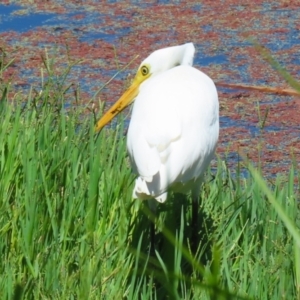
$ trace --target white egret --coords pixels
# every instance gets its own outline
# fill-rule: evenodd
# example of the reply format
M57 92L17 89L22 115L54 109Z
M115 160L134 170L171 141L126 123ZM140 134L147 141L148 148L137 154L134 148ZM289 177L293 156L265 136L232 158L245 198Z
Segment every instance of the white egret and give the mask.
M155 199L159 202L165 202L169 190L182 193L192 191L193 205L193 217L197 213L199 192L204 172L207 168L214 154L219 134L219 107L217 91L214 82L205 74L192 66L195 49L193 43L186 44L157 50L142 62L131 85L120 98L97 123L95 128L97 132L128 105L135 100L127 136L127 148L133 170L138 175L133 192L133 197L143 199Z

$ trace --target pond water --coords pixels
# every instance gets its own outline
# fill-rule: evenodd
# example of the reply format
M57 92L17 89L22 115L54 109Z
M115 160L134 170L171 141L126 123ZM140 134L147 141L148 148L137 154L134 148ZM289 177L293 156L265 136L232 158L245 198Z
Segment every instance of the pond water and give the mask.
M288 83L263 59L262 54L254 44L253 40L267 48L272 56L296 78L299 77L300 13L296 3L290 3L286 1L258 1L242 4L239 0L216 1L190 1L184 4L180 1L153 1L145 4L144 1L131 1L125 4L118 1L109 1L104 4L97 1L61 1L57 0L30 4L26 1L3 1L0 5L0 49L6 54L16 58L14 65L3 74L4 80L12 80L16 89L26 90L31 86L38 88L41 84L42 55L46 54L55 59L55 67L58 75L66 68L68 60L84 60L73 67L68 78L68 83L79 85L82 91L82 100L85 104L96 95L94 102L100 99L113 103L123 90L125 80L133 75L140 61L156 49L192 41L197 49L194 64L210 76L216 83L220 82L281 87L288 87ZM298 163L300 159L300 119L299 115L300 105L299 98L264 94L252 91L226 89L219 87L221 124L220 143L217 152L231 167L237 163L238 153L245 153L254 161L258 161L260 156L264 158L263 168L268 177L287 171L292 161L292 154ZM127 64L138 53L140 57L98 94L99 87L103 86L119 69Z

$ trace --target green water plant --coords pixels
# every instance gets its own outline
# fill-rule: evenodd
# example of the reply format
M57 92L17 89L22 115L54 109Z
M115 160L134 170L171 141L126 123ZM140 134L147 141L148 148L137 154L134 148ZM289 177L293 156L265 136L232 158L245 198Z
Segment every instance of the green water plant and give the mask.
M159 229L155 256L149 256L149 214L145 203L133 201L131 196L134 177L129 166L124 135L124 122L120 119L115 129L106 129L98 136L94 136L94 121L92 112L83 118L83 111L65 108L65 93L68 83L61 82L58 88L50 73L46 73L43 87L39 93L29 89L28 94L11 93L7 82L1 82L0 107L0 254L0 299L281 299L299 299L299 225L299 194L295 182L299 182L297 170L292 167L286 179L278 178L271 186L249 163L250 177L245 177L237 170L234 177L222 159L218 160L216 172L208 174L202 188L197 238L199 243L195 252L191 247L190 239L191 201L190 196L171 195L166 204L159 206L159 217L155 220Z

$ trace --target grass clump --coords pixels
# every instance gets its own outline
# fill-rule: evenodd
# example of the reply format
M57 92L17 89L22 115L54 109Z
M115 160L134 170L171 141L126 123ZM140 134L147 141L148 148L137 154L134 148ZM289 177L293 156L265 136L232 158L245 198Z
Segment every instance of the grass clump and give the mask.
M0 222L0 299L300 299L299 226L299 202L295 184L295 172L292 167L289 176L285 181L278 180L273 186L269 187L256 171L246 179L238 173L233 179L224 162L220 161L213 181L210 176L202 188L197 252L190 250L190 198L172 194L166 205L159 207L156 257L148 257L149 227L145 204L131 200L133 176L126 155L126 146L122 123L113 130L106 129L98 136L94 136L94 120L92 115L83 117L78 108L66 110L65 101L66 84L60 82L59 89L49 75L39 93L29 91L25 99L19 99L18 94L11 96L8 83L2 82L0 100L0 207L1 211Z

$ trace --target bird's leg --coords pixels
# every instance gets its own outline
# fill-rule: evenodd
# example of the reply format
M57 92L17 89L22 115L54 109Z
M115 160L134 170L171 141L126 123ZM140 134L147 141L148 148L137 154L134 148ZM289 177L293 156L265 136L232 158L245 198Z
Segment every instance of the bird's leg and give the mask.
M154 256L155 252L155 223L153 221L149 221L151 222L150 225L150 255L153 256Z
M196 254L198 247L199 238L198 237L198 216L199 202L200 204L199 198L201 182L199 182L196 186L196 187L192 192L192 213L191 228L192 232L191 237L191 249L194 255L195 254Z
M197 250L198 244L197 246L198 234L198 208L199 204L198 197L195 197L195 195L192 199L192 215L191 226L192 230L191 239L191 245L193 253L195 254Z
M198 210L199 204L198 197L193 197L192 202L192 226L193 230L197 230L198 220Z
M150 223L150 255L153 256L154 256L155 252L155 228L156 214L157 204L155 199L152 199L148 200L148 203L152 216L149 217Z

